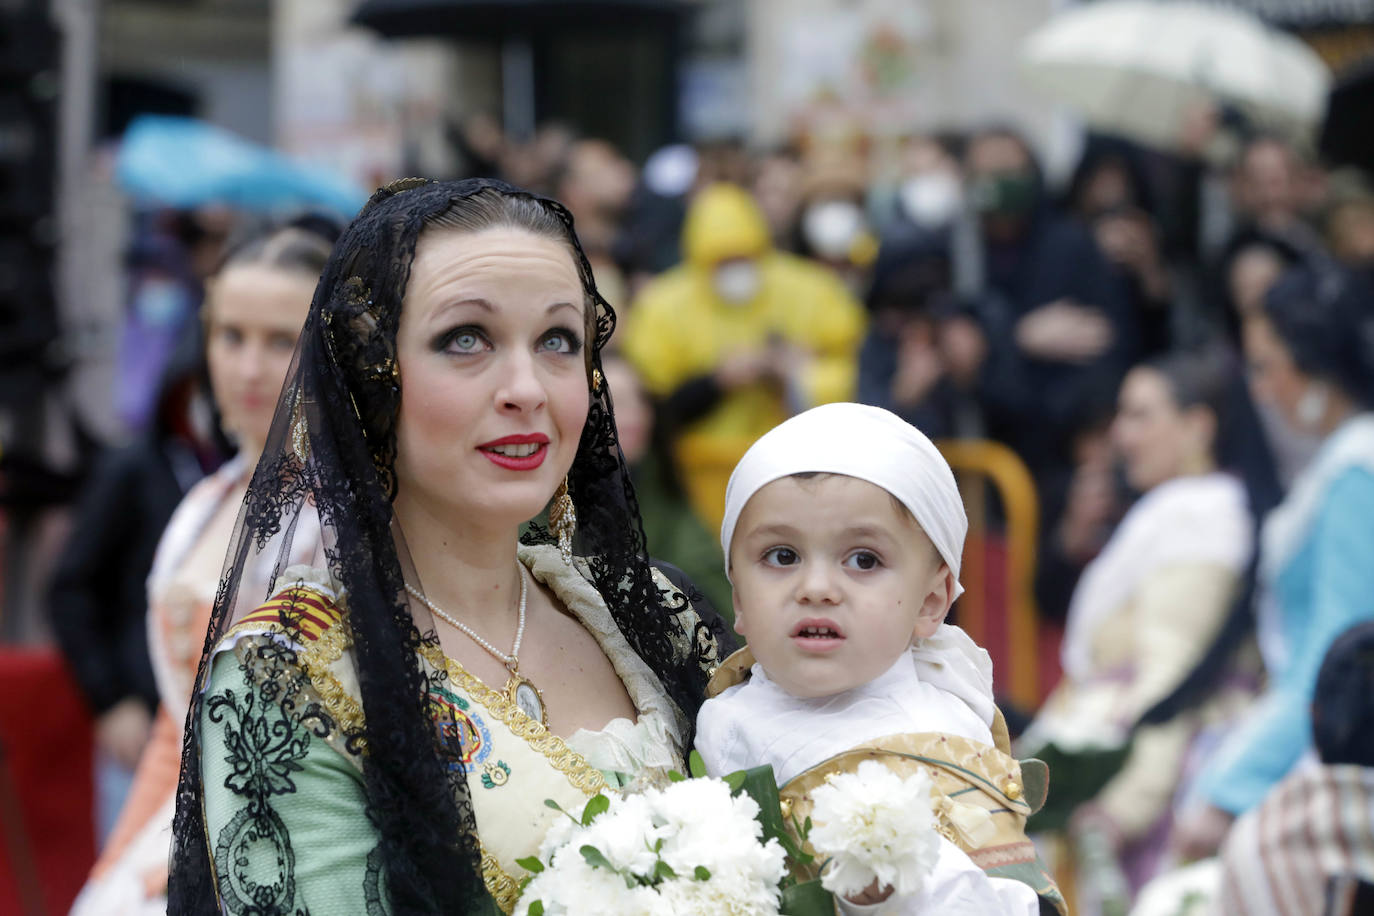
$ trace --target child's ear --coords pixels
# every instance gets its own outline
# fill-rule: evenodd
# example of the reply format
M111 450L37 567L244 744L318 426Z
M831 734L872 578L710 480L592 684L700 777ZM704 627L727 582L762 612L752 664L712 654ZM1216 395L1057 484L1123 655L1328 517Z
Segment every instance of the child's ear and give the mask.
M734 611L734 617L733 628L736 633L743 636L747 636L745 628L745 617L742 610L738 591L732 588L732 603Z
M913 635L914 639L924 639L932 636L944 621L955 598L956 580L948 566L942 563L929 581L929 585L914 627Z

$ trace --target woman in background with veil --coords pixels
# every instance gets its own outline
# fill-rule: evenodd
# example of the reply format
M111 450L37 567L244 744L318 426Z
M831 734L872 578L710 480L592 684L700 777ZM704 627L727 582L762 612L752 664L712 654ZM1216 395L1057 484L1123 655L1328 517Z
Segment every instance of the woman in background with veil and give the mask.
M718 620L648 562L635 498L617 441L599 354L615 326L562 206L495 181L436 183L407 178L377 192L346 231L325 270L231 545L188 720L176 817L169 909L172 913L474 913L510 910L518 893L518 858L535 854L554 812L546 798L570 810L606 786L653 781L682 766L693 719L725 634ZM318 514L323 547L313 565L290 565L297 518ZM247 586L243 571L266 558L281 572L267 592ZM536 523L521 545L516 532L547 509L549 530Z

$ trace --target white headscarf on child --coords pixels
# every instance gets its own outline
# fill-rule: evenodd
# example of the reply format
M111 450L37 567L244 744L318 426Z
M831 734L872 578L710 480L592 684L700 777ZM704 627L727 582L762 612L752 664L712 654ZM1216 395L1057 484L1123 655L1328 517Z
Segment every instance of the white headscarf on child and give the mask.
M833 473L868 481L891 493L910 511L956 579L955 598L964 591L958 580L963 544L969 523L951 469L930 440L921 432L889 411L855 403L832 403L810 409L778 425L755 442L736 466L727 485L721 538L728 574L730 546L739 517L747 501L767 483L798 473Z

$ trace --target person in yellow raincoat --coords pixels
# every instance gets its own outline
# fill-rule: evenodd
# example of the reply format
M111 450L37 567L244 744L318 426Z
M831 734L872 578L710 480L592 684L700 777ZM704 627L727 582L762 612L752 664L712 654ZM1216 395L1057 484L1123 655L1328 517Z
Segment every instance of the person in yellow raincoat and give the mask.
M673 457L690 505L706 524L717 529L722 521L725 487L733 467L757 438L791 415L818 404L853 398L856 384L858 349L866 326L866 314L835 273L822 266L773 248L765 218L747 191L728 183L704 187L689 208L683 230L684 262L646 284L630 310L624 329L623 352L639 371L671 429Z

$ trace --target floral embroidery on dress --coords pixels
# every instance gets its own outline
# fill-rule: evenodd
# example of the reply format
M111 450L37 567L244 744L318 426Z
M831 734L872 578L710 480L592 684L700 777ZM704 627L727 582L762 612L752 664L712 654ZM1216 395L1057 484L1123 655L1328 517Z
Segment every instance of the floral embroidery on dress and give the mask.
M288 830L269 800L274 796L296 792L293 774L301 771L312 737L282 705L280 694L281 682L273 680L241 696L231 689L207 699L207 710L211 723L222 724L232 771L223 784L248 801L218 834L214 855L221 898L225 911L235 914L304 914L295 904L294 854ZM264 658L272 650L263 647Z

